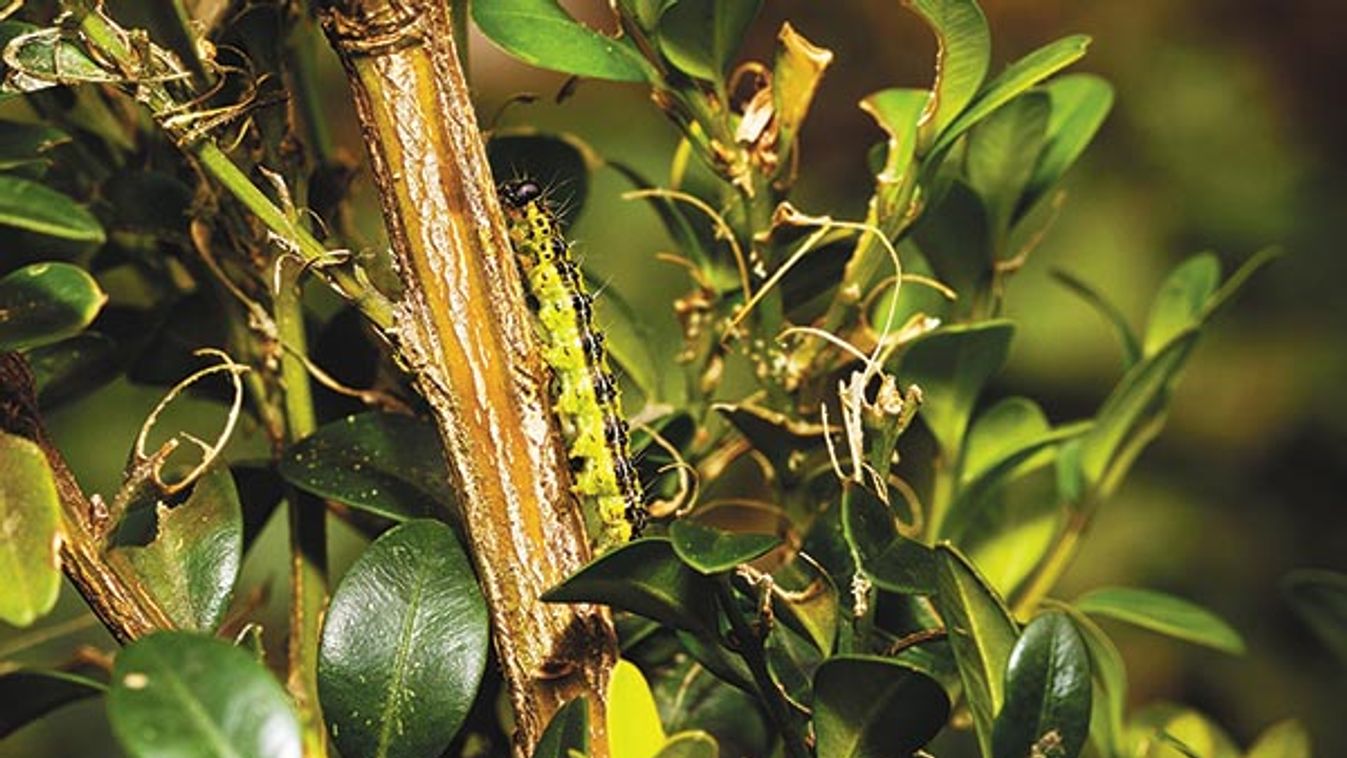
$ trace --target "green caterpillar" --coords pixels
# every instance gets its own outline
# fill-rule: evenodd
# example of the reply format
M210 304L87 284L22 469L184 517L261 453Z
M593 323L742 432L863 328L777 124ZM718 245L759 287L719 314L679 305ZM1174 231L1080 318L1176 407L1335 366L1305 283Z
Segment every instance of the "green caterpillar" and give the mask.
M560 421L574 478L574 492L582 498L596 551L601 553L640 535L648 518L641 485L629 453L628 426L622 417L618 385L608 365L603 335L592 324L592 301L554 213L547 204L540 184L528 179L504 183L498 188L510 238L524 281L527 299L540 327L544 359L553 371L553 407Z

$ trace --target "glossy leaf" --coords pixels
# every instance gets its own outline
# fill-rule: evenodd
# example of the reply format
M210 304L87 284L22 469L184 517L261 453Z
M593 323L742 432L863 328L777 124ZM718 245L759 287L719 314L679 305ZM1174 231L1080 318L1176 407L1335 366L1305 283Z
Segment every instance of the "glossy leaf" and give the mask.
M313 434L286 449L277 470L290 483L314 495L335 500L398 521L435 514L451 502L448 472L442 456L438 434L429 422L409 416L370 412L355 415L326 424Z
M0 536L0 574L4 579L0 584L0 621L23 628L50 612L58 597L61 577L59 553L61 525L60 505L53 475L43 452L36 444L24 438L0 431Z
M1072 35L1050 43L1027 55L1009 66L999 75L987 84L965 111L942 133L932 152L937 154L946 149L963 133L1006 103L1048 77L1084 56L1091 39L1085 35Z
M983 576L996 591L1005 597L1015 592L1047 555L1059 533L1065 514L1060 502L1042 487L1046 482L1038 480L1012 493L1002 488L986 494L972 507L966 524L958 534L950 537L979 569Z
M950 462L958 459L973 407L985 384L1003 366L1015 328L1010 321L996 320L939 329L913 342L902 360L901 373L905 380L921 387L924 397L920 414L940 444L942 452Z
M532 754L533 758L567 758L572 750L588 755L589 747L589 716L588 703L584 697L577 697L566 704L555 713L538 742Z
M1098 753L1105 756L1121 756L1126 754L1124 719L1128 688L1125 664L1116 646L1103 630L1086 615L1073 606L1048 599L1045 605L1067 615L1085 642L1089 655L1094 686L1091 700L1090 737Z
M1089 729L1092 690L1090 659L1086 644L1068 617L1060 612L1049 611L1037 617L1027 626L1011 653L1005 683L1005 702L995 721L993 731L993 757L998 758L1023 758L1034 753L1075 758L1083 748Z
M1127 319L1115 305L1087 283L1062 270L1055 270L1051 273L1056 280L1087 303L1110 324L1121 345L1123 352L1123 368L1129 371L1141 358L1142 352L1140 340L1134 332Z
M714 82L721 82L749 27L760 9L762 0L681 0L666 7L658 21L658 45L664 56L677 68L690 76Z
M719 748L715 738L705 732L697 731L688 731L671 735L656 755L656 758L717 758L719 754Z
M666 738L651 691L640 669L629 661L619 660L613 669L608 692L607 726L610 748L613 755L634 758L654 758L665 744Z
M195 483L187 500L171 507L161 502L155 506L157 532L152 542L144 546L119 547L113 550L127 558L168 615L180 628L207 631L214 630L224 618L241 568L243 549L243 518L238 492L228 467L219 466L210 470Z
M1050 103L1046 94L1028 92L1007 103L980 122L969 132L965 161L967 181L982 199L996 234L1004 235L1029 181L1045 141L1050 112Z
M846 488L843 497L843 522L847 542L851 544L860 563L860 569L880 588L894 593L930 595L935 592L935 557L931 548L915 540L898 534L891 509L863 487L852 485Z
M342 579L326 612L319 655L318 684L324 714L342 754L388 758L439 755L454 737L472 705L485 668L489 638L487 610L470 563L451 528L435 520L413 520L392 529L370 545Z
M1163 634L1237 655L1244 652L1244 644L1239 634L1225 622L1207 610L1188 601L1156 591L1122 587L1108 587L1090 591L1076 600L1076 607L1089 614L1114 618Z
M1111 109L1114 97L1112 86L1105 80L1097 76L1086 74L1073 74L1056 78L1045 84L1042 89L1050 99L1051 111L1047 127L1046 143L1025 191L1025 198L1020 208L1027 208L1051 189L1077 160L1094 137Z
M776 535L756 533L732 532L700 524L684 518L674 522L669 531L672 546L680 559L699 573L710 575L731 570L737 566L759 558L781 544L781 539Z
M190 632L157 632L126 647L118 653L106 704L112 729L123 750L133 758L180 756L184 758L237 758L241 756L267 756L271 758L299 758L301 752L300 729L286 692L272 674L250 653L221 640Z
M106 240L102 225L89 211L69 197L42 184L12 175L0 175L0 226L8 226L36 234L70 241L101 244Z
M1258 737L1244 758L1311 758L1312 754L1310 737L1303 725L1294 719L1287 719L1269 727Z
M1184 332L1201 324L1206 306L1220 282L1220 263L1212 253L1203 253L1190 258L1175 268L1165 281L1155 298L1148 323L1143 347L1145 355L1153 355Z
M603 555L542 596L546 602L592 602L635 613L681 629L697 632L715 629L715 588L712 580L698 573L679 560L670 541L659 536L629 542Z
M905 756L924 746L943 728L949 717L950 702L942 686L929 676L885 658L854 656L836 656L821 664L815 676L814 722L819 756L845 758Z
M0 710L0 739L62 706L83 699L100 695L108 689L104 683L85 675L65 671L36 669L17 669L0 674L0 703L5 704Z
M1282 583L1282 591L1291 606L1331 652L1335 654L1343 664L1347 666L1347 574L1324 570L1298 570L1287 575Z
M937 606L945 622L983 755L991 755L992 728L994 717L1002 708L1006 667L1019 633L1007 607L969 562L949 544L936 546Z
M592 78L631 82L653 80L650 66L629 43L602 34L576 21L554 0L494 0L471 4L472 16L480 31L491 41L516 58L539 67Z
M45 262L28 265L0 278L0 351L24 350L54 343L77 334L90 324L108 298L89 274L79 267L67 263ZM0 184L7 177L0 175Z
M934 32L937 42L936 78L931 88L932 94L927 108L929 115L924 122L922 141L928 145L944 132L975 96L985 77L990 63L991 47L990 31L985 16L975 0L904 0L904 4L923 18Z

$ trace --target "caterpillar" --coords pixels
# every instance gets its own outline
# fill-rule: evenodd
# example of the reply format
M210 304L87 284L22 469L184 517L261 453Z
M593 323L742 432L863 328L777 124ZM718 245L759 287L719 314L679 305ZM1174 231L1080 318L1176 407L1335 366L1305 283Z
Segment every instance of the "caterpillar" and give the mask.
M557 217L547 202L540 184L525 178L501 184L498 188L511 242L525 287L527 303L535 315L542 341L543 358L553 373L552 391L553 407L561 425L574 480L573 489L585 508L587 525L598 554L639 536L648 518L639 476L630 458L627 422L622 418L619 388L608 363L603 333L593 327L593 302L563 234Z

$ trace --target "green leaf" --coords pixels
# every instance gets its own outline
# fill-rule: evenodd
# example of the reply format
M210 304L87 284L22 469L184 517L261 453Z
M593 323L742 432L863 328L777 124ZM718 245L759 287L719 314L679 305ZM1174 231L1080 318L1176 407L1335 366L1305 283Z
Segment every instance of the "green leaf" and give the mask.
M390 530L369 546L341 581L326 612L319 654L318 686L324 714L339 749L346 755L390 758L438 755L448 747L472 706L486 665L490 620L472 568L451 527L434 520L412 520Z
M760 9L762 0L679 0L665 8L658 22L658 45L664 56L677 68L690 76L714 82L721 82L749 27Z
M327 424L286 450L277 471L290 483L312 494L399 521L436 514L453 501L448 485L449 477L442 454L438 434L428 421L403 415L371 412L354 415Z
M92 322L107 298L92 277L81 268L67 263L44 262L29 265L12 272L0 280L0 352L24 350L57 342L79 333ZM0 174L0 183L6 178Z
M112 380L120 370L121 354L116 343L108 337L94 332L84 332L59 342L30 349L26 356L34 375L41 407L45 410L84 395Z
M770 534L731 532L682 519L672 523L669 534L674 550L680 559L695 570L706 575L722 573L761 557L782 543L778 536Z
M1141 358L1142 353L1140 340L1132 329L1127 319L1117 307L1094 288L1066 272L1059 269L1052 272L1052 276L1061 284L1076 294L1107 320L1112 327L1123 349L1123 368L1129 371Z
M617 81L657 81L652 68L628 42L606 36L576 21L554 0L492 0L470 4L473 20L485 36L510 55L535 66L580 76Z
M1046 143L1025 191L1021 209L1026 209L1043 196L1061 179L1090 143L1111 109L1114 97L1112 86L1102 78L1087 74L1073 74L1056 78L1044 85L1043 90L1051 101L1051 112L1047 127Z
M35 443L21 437L0 431L0 535L0 575L5 579L0 584L0 620L23 628L50 612L58 597L61 576L59 552L61 526L60 505L53 475L43 452Z
M716 629L715 588L712 580L688 567L677 555L670 541L665 538L651 537L630 542L603 555L542 596L546 602L587 602L603 604L653 619L677 628L702 633Z
M1244 653L1244 644L1239 634L1225 622L1207 610L1188 601L1156 591L1122 587L1107 587L1090 591L1076 600L1076 607L1089 614L1114 618L1166 635L1237 655Z
M912 343L902 360L900 375L921 388L924 397L920 414L940 445L942 454L952 465L959 457L973 407L985 384L1004 364L1014 330L1013 323L1004 319L947 327L927 334Z
M1072 35L1050 43L1016 61L983 88L977 97L961 115L942 132L931 153L937 155L948 149L959 136L1003 105L1048 77L1084 56L1091 39L1085 35Z
M582 696L571 700L555 713L538 742L532 754L533 758L568 758L571 750L588 755L589 747L589 711L586 699Z
M106 239L101 223L88 211L69 197L42 184L12 175L0 175L0 225L59 239L101 245Z
M960 474L961 483L966 484L983 476L1003 461L1050 431L1048 419L1036 402L1025 397L1009 397L1003 399L984 411L974 420L967 437Z
M1185 756L1192 758L1240 758L1240 752L1227 734L1207 717L1193 710L1166 704L1158 704L1148 707L1136 715L1129 726L1130 750L1126 753L1131 758L1178 758Z
M836 656L822 663L815 676L814 722L819 756L844 758L906 756L924 746L943 728L949 716L950 702L943 688L935 679L908 667L883 658L863 656Z
M846 539L851 544L860 563L860 568L878 588L894 593L929 595L935 592L935 558L931 548L915 540L899 535L892 512L888 506L863 487L849 484L843 494L843 522Z
M936 604L946 625L983 755L990 756L994 716L1002 709L1006 667L1018 636L1016 625L1004 602L961 554L949 544L943 543L935 548L937 556L937 587Z
M607 726L612 755L633 758L653 758L667 740L650 688L639 668L629 661L619 660L613 669L608 692Z
M1049 611L1035 618L1026 628L1011 653L1005 684L1005 704L996 717L993 732L993 755L997 758L1021 758L1034 754L1075 758L1083 747L1088 733L1091 710L1091 674L1090 659L1086 644L1068 617L1060 612Z
M1287 719L1268 727L1258 738L1246 755L1246 758L1311 758L1312 754L1310 737L1303 725L1294 719Z
M1124 719L1127 696L1127 680L1125 664L1116 646L1100 627L1087 616L1071 605L1050 600L1044 604L1067 615L1085 642L1090 655L1091 670L1094 681L1090 727L1091 738L1100 754L1106 756L1122 756L1126 754Z
M1215 255L1204 253L1188 259L1173 270L1155 297L1147 327L1144 343L1144 354L1154 355L1172 340L1202 323L1206 306L1220 282L1220 265Z
M923 90L892 88L873 93L860 101L860 107L871 116L887 136L883 162L876 172L876 187L872 206L878 224L891 223L895 216L906 211L907 188L913 186L913 166L921 117L930 94Z
M828 654L833 651L840 616L839 593L833 578L815 564L800 560L792 560L773 572L772 579L783 592L772 594L773 607L778 619L812 640L821 653Z
M171 619L183 629L213 631L224 619L241 566L243 549L243 518L238 492L229 469L221 465L211 469L196 482L186 502L173 506L160 502L155 505L157 532L153 541L144 546L117 547L113 551L127 558Z
M995 234L1001 237L1007 232L1014 212L1029 181L1044 144L1050 113L1049 98L1042 93L1028 92L1007 103L972 128L969 134L965 163L968 183L982 199Z
M677 0L616 0L624 15L635 20L639 28L647 32L654 30L664 9Z
M71 138L66 132L46 124L34 124L10 121L0 121L0 171L8 171L35 163L44 163L48 160L41 155L56 146L70 142Z
M102 694L107 689L105 684L92 678L71 672L39 669L17 669L0 674L0 703L5 704L0 710L0 739L66 704Z
M186 758L241 758L245 756L267 756L271 758L299 758L301 752L300 729L286 692L256 657L242 649L201 634L177 631L157 632L131 644L118 653L106 706L114 735L130 758L157 758L165 755Z
M1347 574L1324 570L1301 569L1290 573L1281 582L1282 592L1293 609L1325 645L1343 664L1347 666Z
M904 4L923 18L934 32L937 42L936 77L927 109L928 115L923 124L922 143L928 146L937 139L974 98L986 75L990 63L991 49L990 31L985 16L975 0L903 0Z
M662 721L676 736L690 731L707 733L715 736L725 757L769 755L771 751L772 736L756 697L719 679L699 663L687 656L678 656L652 670L652 688Z
M719 754L719 748L715 738L705 732L697 731L687 731L669 736L667 741L657 754L655 758L716 758Z

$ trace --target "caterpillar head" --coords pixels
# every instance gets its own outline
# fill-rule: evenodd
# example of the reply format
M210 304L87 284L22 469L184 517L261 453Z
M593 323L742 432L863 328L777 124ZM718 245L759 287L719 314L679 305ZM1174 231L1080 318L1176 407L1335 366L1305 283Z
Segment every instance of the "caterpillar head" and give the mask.
M540 198L543 193L542 187L536 181L529 179L515 180L503 183L498 188L498 195L506 204L515 209L519 209Z

